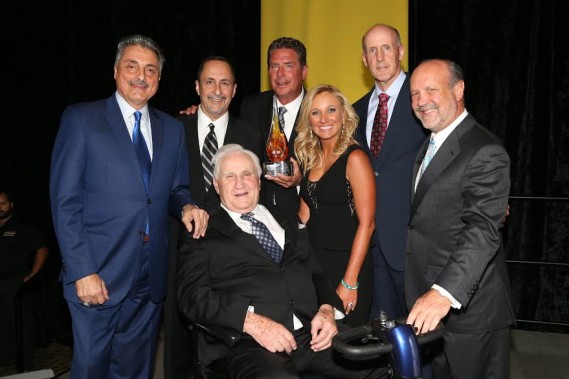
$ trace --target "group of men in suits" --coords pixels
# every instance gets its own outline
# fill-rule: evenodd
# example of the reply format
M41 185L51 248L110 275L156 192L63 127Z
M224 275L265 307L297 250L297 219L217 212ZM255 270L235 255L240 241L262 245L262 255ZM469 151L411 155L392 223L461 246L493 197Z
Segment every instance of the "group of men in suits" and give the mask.
M147 328L147 336L136 342L141 351L154 352L158 313L166 291L167 210L177 216L185 205L182 219L193 237L203 236L208 213L190 204L198 204L212 211L212 233L230 237L238 231L228 215L219 210L219 200L211 186L206 185L201 156L206 135L215 129L218 148L229 143L241 143L264 161L264 145L268 137L274 104L285 107L284 130L292 153L295 136L294 126L304 94L303 82L307 75L306 50L301 41L286 37L275 40L268 49L267 61L272 90L243 98L240 114L243 125L226 112L236 91L235 76L230 64L220 56L202 61L195 85L201 102L197 115L182 116L186 136L179 122L145 104L156 91L163 60L159 47L142 37L119 44L115 66L117 92L106 101L70 106L64 113L52 160L51 192L55 226L63 255L65 294L73 317L74 335L83 348L75 351L73 372L131 372L113 353L131 359L126 344L129 336ZM462 119L459 113L446 112L436 126L429 123L453 99L464 107L463 97L455 94L465 87L462 76L453 77L453 62L435 61L418 67L416 84L400 69L404 51L397 29L379 23L368 30L362 39L364 63L376 81L373 90L353 105L361 118L356 138L369 153L377 180L377 231L372 246L377 294L371 318L384 309L392 317L404 316L411 309L408 321L420 332L432 329L440 319L450 324L444 343L450 347L472 341L472 331L479 334L475 344L480 346L477 366L488 366L497 345L502 346L511 317L507 280L496 219L509 189L507 155L503 149L496 154L499 144L469 117ZM294 175L261 178L264 196L260 198L270 213L283 216L285 224L296 225L300 171L293 155ZM152 162L149 186L144 184L141 165L130 140L136 123L132 115L135 110L141 111ZM414 113L434 136L452 123L452 131L422 178L417 179L428 144ZM378 156L370 152L373 122L382 92L388 94L388 128ZM473 364L448 353L441 362L451 377L462 377L462 370ZM215 239L194 243L186 236L183 251L211 249ZM183 309L186 315L199 318L202 307L195 310ZM489 292L501 290L504 283L503 297L485 298ZM482 323L486 311L495 315L492 322ZM96 320L104 314L104 327L92 326ZM196 294L186 288L179 301ZM195 274L186 268L178 280ZM131 378L150 369L146 363ZM170 275L180 264L170 261ZM307 316L302 308L288 311ZM440 93L455 95L441 101ZM97 359L86 363L94 351ZM124 323L125 316L136 321ZM291 332L289 320L283 325ZM238 195L228 192L228 199Z

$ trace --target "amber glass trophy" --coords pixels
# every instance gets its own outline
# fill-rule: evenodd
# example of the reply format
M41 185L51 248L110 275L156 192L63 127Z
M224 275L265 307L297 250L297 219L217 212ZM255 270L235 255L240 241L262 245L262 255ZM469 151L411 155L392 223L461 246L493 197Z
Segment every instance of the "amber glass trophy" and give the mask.
M288 159L288 142L283 129L279 121L278 112L275 104L273 111L271 130L266 145L266 151L269 162L263 163L264 173L268 175L275 176L279 174L283 174L289 176L293 175L293 165Z

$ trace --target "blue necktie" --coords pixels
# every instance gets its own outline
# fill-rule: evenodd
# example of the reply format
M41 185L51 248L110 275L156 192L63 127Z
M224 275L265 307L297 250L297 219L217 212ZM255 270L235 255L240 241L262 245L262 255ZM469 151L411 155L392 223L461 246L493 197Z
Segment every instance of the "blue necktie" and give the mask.
M422 176L426 169L428 165L429 165L435 154L436 149L436 145L433 137L432 135L429 141L428 148L422 163L420 176L421 175Z
M139 110L134 113L135 120L133 132L133 142L139 163L140 168L146 192L148 196L149 190L149 186L151 167L151 162L149 152L140 128L142 114ZM149 224L147 219L145 234L149 236Z
M140 111L136 111L134 114L135 120L133 132L133 143L135 147L136 152L143 180L146 192L148 193L149 189L149 185L151 168L151 162L149 152L140 128L141 124L141 117L142 115Z
M283 253L282 249L274 238L265 224L258 220L253 217L255 215L251 212L241 215L241 219L251 222L252 230L253 234L268 254L275 262L280 263L282 259Z

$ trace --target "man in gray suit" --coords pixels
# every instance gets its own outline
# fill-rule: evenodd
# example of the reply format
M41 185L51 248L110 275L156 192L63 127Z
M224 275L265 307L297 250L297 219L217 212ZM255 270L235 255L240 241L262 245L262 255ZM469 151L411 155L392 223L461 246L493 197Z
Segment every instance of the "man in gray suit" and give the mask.
M407 304L410 310L407 322L415 326L418 334L434 329L441 319L445 325L443 352L432 361L435 378L509 378L509 326L513 321L510 289L499 227L505 215L510 185L508 154L496 137L478 123L465 109L464 100L465 85L461 68L454 62L443 60L429 60L420 64L411 75L411 94L413 110L425 128L431 130L431 137L420 150L414 168L413 183L415 187L408 233L405 284Z

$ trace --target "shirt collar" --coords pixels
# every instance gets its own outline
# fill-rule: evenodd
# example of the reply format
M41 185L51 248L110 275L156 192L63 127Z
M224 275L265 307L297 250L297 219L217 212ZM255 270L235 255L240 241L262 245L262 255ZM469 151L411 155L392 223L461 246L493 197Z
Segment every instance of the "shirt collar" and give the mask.
M146 104L140 109L136 109L126 102L126 100L122 97L118 91L115 92L118 104L124 119L129 120L133 116L134 112L138 110L142 113L142 120L149 120L148 105Z
M381 93L385 93L389 95L390 99L396 99L403 85L406 78L406 74L401 70L398 75L394 82L390 85L386 91L381 90L376 82L374 86L374 95L376 99Z
M431 134L435 142L436 150L437 152L439 148L449 136L463 120L467 117L468 113L466 108L450 125L440 131L436 133Z
M277 108L283 106L288 110L286 111L292 114L296 114L298 111L300 107L305 93L304 88L302 88L300 95L291 102L285 105L282 105L276 96L277 95L273 95L277 105Z

